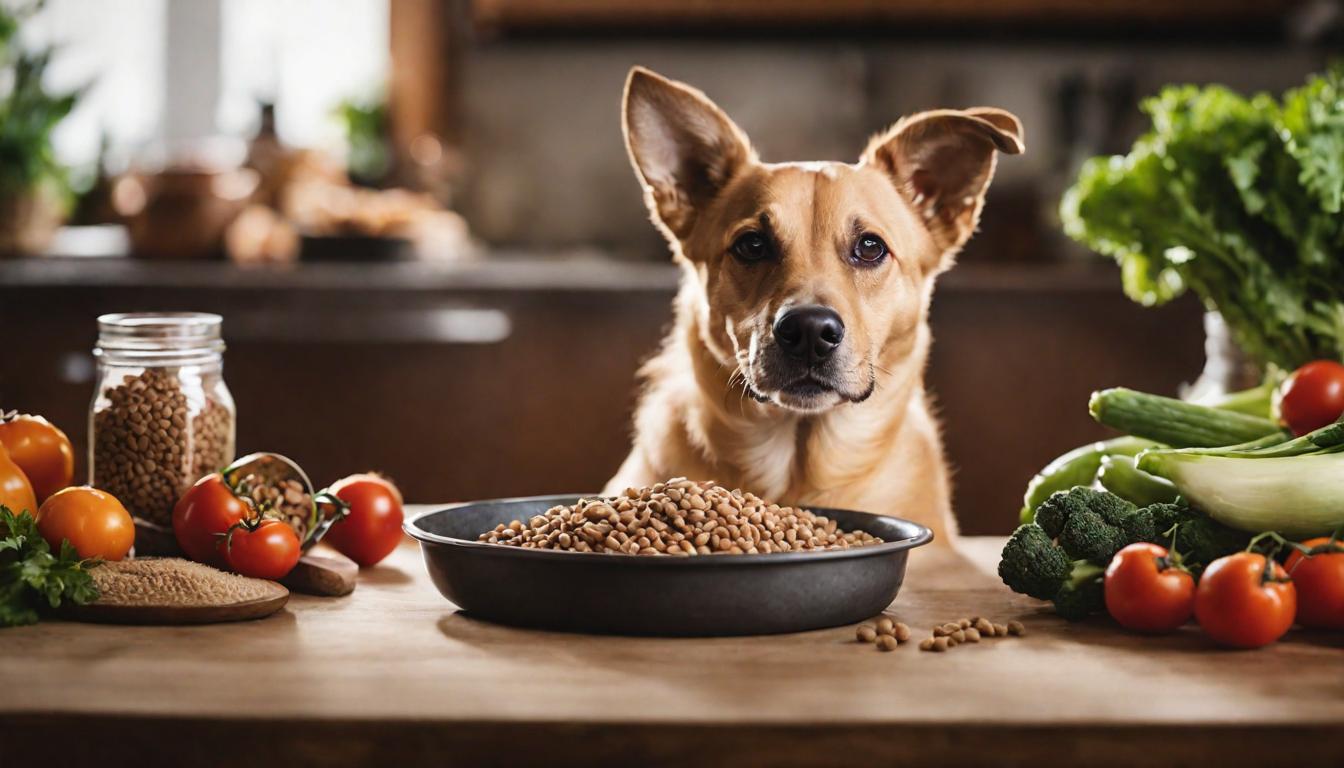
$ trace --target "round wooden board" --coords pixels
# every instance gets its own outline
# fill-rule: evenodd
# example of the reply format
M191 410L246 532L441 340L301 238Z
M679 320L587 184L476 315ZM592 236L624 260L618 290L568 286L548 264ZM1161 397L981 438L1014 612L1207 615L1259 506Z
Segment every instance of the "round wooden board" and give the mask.
M273 594L257 599L227 604L202 606L138 605L119 605L94 603L82 606L66 604L57 610L57 615L66 619L85 622L148 625L183 625L231 622L263 618L283 609L289 598L289 590L279 584L273 584Z

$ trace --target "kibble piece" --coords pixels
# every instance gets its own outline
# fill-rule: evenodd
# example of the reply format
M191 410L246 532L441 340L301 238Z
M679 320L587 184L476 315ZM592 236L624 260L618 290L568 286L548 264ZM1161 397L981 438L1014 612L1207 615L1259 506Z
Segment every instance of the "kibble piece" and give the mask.
M972 624L971 620L967 618L961 618L957 623L961 629L965 629L971 626Z
M994 633L994 626L986 619L978 617L974 623L974 627L978 630L981 635L993 637Z
M878 636L875 628L871 625L864 624L858 627L856 631L856 637L857 641L867 643L875 642Z
M887 652L895 650L898 645L896 638L890 635L882 635L877 640L877 646L880 651Z
M955 640L959 644L965 642L966 638L965 630L961 629L956 630L948 635Z
M935 638L930 637L923 640L919 645L919 649L922 651L930 651L933 649L935 642Z
M879 635L892 635L894 632L894 622L888 617L883 616L876 621L876 630Z
M994 631L995 637L1006 637L1009 631L1007 626L1003 624L993 624Z
M962 631L964 632L965 642L978 643L981 638L979 631L973 627L970 627Z
M1007 625L1007 630L1009 634L1020 637L1025 636L1026 632L1024 625L1019 621L1010 621Z
M911 636L911 631L908 625L900 622L897 622L894 627L894 637L901 643L907 642Z
M934 638L932 644L932 650L936 652L941 652L945 651L950 647L952 647L952 643L949 643L949 638L945 637Z
M957 623L953 622L948 622L944 624L943 623L942 628L945 635L949 635L961 628Z
M947 635L940 639L945 640L948 648L951 648L956 646L960 643L953 635Z
M932 637L938 637L945 636L946 632L943 627L940 625L933 628L932 633Z

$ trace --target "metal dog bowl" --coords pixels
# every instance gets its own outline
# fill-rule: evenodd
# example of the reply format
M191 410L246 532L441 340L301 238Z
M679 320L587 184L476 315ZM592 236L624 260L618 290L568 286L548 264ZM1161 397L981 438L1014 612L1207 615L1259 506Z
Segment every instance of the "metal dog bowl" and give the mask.
M909 550L933 539L930 529L899 518L843 510L812 508L813 512L834 519L844 530L862 530L885 539L882 544L843 550L763 554L683 557L566 552L480 543L476 537L499 524L528 519L558 504L574 504L578 496L550 496L473 502L429 512L404 523L406 532L420 542L428 571L442 595L472 616L517 626L590 633L674 636L720 636L794 632L848 624L871 618L892 603L903 583Z

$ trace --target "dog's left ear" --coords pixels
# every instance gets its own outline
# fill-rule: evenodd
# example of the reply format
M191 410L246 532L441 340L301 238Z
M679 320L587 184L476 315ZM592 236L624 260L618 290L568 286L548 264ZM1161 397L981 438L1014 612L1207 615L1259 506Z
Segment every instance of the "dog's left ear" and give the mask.
M889 130L873 139L863 154L861 162L884 171L922 219L941 251L944 259L961 247L974 231L995 166L997 152L1020 155L1024 150L1021 122L1012 113L992 108L975 108L966 110L939 110L920 113L901 120Z
M737 172L755 158L746 136L722 111L699 90L661 76L641 67L634 67L627 78L623 104L623 128L631 161L644 188L648 204L656 219L674 239L685 240L693 228L696 213L711 201Z

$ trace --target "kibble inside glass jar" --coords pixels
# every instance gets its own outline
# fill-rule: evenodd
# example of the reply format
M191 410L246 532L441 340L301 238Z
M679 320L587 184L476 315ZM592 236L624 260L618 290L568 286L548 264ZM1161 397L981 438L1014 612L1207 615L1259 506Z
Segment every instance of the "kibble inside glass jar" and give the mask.
M171 536L171 512L181 494L200 477L222 468L234 459L236 407L223 378L221 316L203 313L124 313L99 316L99 337L94 353L97 363L96 389L90 411L89 460L91 485L115 495L137 519L137 550L144 553L143 530Z

